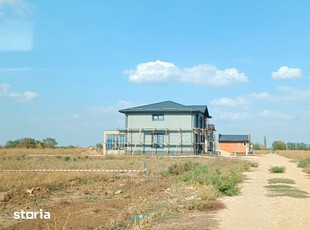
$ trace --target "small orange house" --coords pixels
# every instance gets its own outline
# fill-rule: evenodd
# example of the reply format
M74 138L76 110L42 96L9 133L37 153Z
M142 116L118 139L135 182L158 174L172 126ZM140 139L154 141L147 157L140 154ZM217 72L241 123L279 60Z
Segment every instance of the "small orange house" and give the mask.
M246 154L250 152L251 141L251 137L249 133L249 135L227 135L219 134L218 143L219 141L219 150L221 150L233 153L237 153Z

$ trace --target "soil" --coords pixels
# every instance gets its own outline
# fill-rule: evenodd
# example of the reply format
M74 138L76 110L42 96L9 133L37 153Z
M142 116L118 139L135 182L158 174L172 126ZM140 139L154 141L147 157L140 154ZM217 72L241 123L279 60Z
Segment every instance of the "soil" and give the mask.
M221 201L225 204L226 208L219 211L214 218L218 221L218 229L267 229L271 230L282 229L309 229L310 223L310 197L296 198L288 196L277 196L264 187L268 185L268 179L275 178L284 178L293 179L296 183L292 186L302 191L310 193L310 182L309 175L303 173L301 169L296 167L296 163L293 163L288 159L275 154L268 154L262 157L258 157L251 160L259 163L259 168L252 168L252 171L245 173L247 178L242 187L240 196L222 198ZM270 166L286 166L286 173L277 174L269 172Z

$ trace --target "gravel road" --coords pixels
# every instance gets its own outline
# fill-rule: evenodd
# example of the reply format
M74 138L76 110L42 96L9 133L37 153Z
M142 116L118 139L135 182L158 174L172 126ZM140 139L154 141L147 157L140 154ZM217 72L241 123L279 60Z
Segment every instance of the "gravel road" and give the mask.
M285 195L273 192L264 186L270 185L267 180L274 178L286 178L294 180L296 184L284 185L285 186L290 186L294 189L302 192L306 192L310 193L310 176L302 172L302 169L296 167L296 163L292 163L289 159L280 156L276 154L268 154L251 160L259 163L259 167L251 169L253 170L244 174L247 176L246 182L242 184L241 195L232 197L225 197L221 199L227 208L221 210L216 214L215 218L218 222L218 229L240 230L245 229L264 229L273 230L296 229L300 230L305 229L310 229L310 197L294 197L290 195ZM269 172L270 166L286 166L286 173L276 174Z

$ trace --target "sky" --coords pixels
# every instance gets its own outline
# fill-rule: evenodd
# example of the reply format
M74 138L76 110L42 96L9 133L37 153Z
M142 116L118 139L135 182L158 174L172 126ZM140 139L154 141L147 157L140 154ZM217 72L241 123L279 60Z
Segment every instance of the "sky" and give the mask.
M86 147L102 142L104 130L111 130L124 127L124 115L119 113L120 109L169 100L186 105L207 105L218 134L251 134L253 143L263 143L265 134L269 147L275 139L287 142L302 142L310 144L310 48L310 2L305 0L296 1L238 0L231 1L187 0L170 1L164 0L135 0L127 1L113 0L74 1L0 0L0 145L5 145L6 141L29 137L39 140L49 137L55 138L59 146L76 145Z

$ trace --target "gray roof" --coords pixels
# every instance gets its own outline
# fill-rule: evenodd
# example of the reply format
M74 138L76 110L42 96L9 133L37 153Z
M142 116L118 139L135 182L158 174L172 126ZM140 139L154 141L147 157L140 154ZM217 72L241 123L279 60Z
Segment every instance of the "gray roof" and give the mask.
M208 110L206 105L184 105L171 101L163 101L165 102L161 102L147 105L130 108L120 110L119 112L122 113L126 114L131 113L146 113L151 112L149 113L158 112L197 112L205 114L208 118L213 118L209 115Z
M249 139L249 135L225 135L219 134L219 142L247 142L251 141Z

